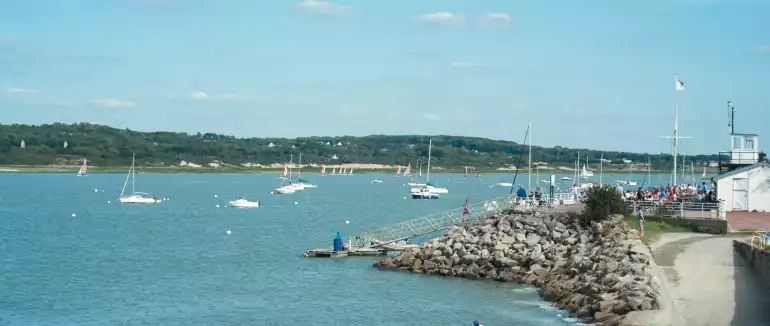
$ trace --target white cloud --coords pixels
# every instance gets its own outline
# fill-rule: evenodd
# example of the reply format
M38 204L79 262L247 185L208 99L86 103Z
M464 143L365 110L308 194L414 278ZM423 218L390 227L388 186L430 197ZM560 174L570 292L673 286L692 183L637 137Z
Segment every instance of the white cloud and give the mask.
M484 26L497 27L506 27L510 24L511 20L510 16L506 13L502 12L489 12L483 17L482 23Z
M200 91L196 91L189 94L189 98L195 100L205 100L209 98L209 96L205 93Z
M116 99L100 99L92 101L94 105L106 108L131 108L137 105L133 102Z
M438 120L441 118L438 115L430 113L427 113L422 116L425 118L431 120Z
M450 66L457 68L480 68L483 66L481 65L464 61L452 61L454 62L450 62Z
M758 52L763 53L770 53L770 45L762 45L764 46L759 46L757 49Z
M453 25L462 23L463 19L461 15L447 12L439 12L435 13L424 14L417 17L418 21L429 23L434 23L448 25Z
M192 92L188 95L188 99L200 101L207 100L233 100L238 97L234 94L230 93L220 94L211 94L201 91Z
M295 7L305 12L317 15L332 16L337 16L346 14L352 12L354 8L347 6L333 3L325 1L317 0L305 0L295 5Z
M39 91L34 89L16 88L9 88L5 91L8 93L25 94L32 94L39 93Z

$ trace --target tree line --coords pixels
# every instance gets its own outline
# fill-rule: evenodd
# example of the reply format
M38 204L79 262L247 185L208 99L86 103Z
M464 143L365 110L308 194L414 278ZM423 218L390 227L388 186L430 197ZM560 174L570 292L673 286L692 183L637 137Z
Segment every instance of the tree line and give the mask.
M349 136L285 138L242 138L212 133L142 132L88 123L67 124L56 123L42 125L0 124L0 165L34 165L73 164L87 156L90 165L107 166L124 166L129 164L134 153L139 164L154 165L176 165L182 160L199 164L217 161L238 165L246 163L267 164L288 162L292 153L296 162L298 153L302 152L302 162L310 164L371 163L395 165L417 164L418 160L425 161L428 155L428 142L432 140L432 164L446 168L459 168L471 166L477 169L491 169L516 165L520 157L522 166L526 165L528 148L515 142L473 137L440 135L432 136L411 135L401 136L375 135L360 137ZM587 158L590 165L597 165L601 157L615 164L623 164L623 159L645 164L649 157L653 168L665 168L671 165L671 155L577 149L558 146L550 148L532 146L532 161L572 167L580 154L581 163ZM701 163L718 160L717 154L688 156L686 160Z

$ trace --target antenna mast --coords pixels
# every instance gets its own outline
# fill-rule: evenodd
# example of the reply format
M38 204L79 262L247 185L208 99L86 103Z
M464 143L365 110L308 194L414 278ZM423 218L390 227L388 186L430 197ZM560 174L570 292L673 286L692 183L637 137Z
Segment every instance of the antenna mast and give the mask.
M735 133L734 132L734 121L735 109L731 101L727 101L728 117L728 127L730 127L731 134Z

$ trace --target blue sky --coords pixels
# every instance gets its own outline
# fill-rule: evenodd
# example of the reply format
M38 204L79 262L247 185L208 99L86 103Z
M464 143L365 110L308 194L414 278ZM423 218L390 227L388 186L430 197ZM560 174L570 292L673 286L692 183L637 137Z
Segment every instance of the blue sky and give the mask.
M680 134L694 137L683 144L683 152L714 152L728 147L725 100L732 100L737 109L737 131L766 134L770 114L770 1L579 1L340 0L336 1L174 0L7 0L0 2L0 123L92 122L141 130L199 131L263 137L280 136L398 134L453 134L522 141L528 120L533 120L535 145L652 152L670 151L670 142L659 138L672 133L674 105L680 103ZM686 91L675 93L675 73L685 84Z

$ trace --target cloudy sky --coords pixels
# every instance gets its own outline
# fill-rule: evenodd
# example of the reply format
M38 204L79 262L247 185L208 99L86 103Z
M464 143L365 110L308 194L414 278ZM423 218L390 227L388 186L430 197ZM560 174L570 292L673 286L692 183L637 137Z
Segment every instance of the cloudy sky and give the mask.
M667 1L567 1L341 0L337 1L173 0L9 0L0 2L0 123L92 122L141 130L199 131L263 137L278 136L400 134L453 134L522 141L528 120L533 120L535 145L655 152L670 151L670 143L659 136L672 134L675 103L679 104L681 133L694 139L685 141L684 152L715 152L728 146L725 100L732 100L738 110L737 132L765 133L770 114L770 1L671 0ZM675 74L686 86L683 92L675 92Z

